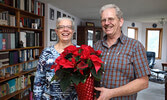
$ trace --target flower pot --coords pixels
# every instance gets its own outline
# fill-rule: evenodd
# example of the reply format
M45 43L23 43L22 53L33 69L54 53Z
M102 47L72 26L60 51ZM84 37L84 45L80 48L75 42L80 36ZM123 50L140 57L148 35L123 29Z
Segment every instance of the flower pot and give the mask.
M77 85L75 85L76 91L78 96L78 100L93 100L94 94L94 78L92 77L88 77L85 83L80 83Z

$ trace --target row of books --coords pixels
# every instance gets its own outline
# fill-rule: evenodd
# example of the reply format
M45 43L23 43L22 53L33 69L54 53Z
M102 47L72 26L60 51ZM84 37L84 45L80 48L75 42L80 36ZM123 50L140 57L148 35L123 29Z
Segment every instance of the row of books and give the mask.
M0 78L1 80L6 78L9 77L14 76L12 75L17 75L22 72L24 71L28 71L34 69L32 68L36 68L38 61L36 60L34 61L22 64L19 66L18 65L5 68L1 69L0 70Z
M16 17L13 15L8 13L10 12L6 11L3 11L1 12L0 13L0 25L7 25L12 26L16 26Z
M23 27L37 29L42 29L41 24L41 19L33 19L21 17L20 20L20 27Z
M40 46L39 41L40 36L39 35L41 34L37 33L33 32L35 31L27 31L23 32L20 32L20 39L23 43L23 47L27 47Z
M39 19L34 19L25 17L21 17L20 20L20 27L26 27L36 29L42 29L41 23L41 19L37 18ZM16 25L16 18L15 14L9 14L9 11L3 11L1 12L0 13L0 25L17 26Z
M45 4L41 2L38 0L0 0L0 3L3 3L13 7L18 8L22 10L28 11L28 12L36 14L42 16L44 16L45 12Z
M2 97L6 95L14 92L25 88L29 85L31 84L30 77L32 74L26 74L28 75L23 75L20 77L12 79L4 83L1 83L0 86L0 97Z
M14 33L0 33L0 50L12 49L24 47L27 47L40 46L39 42L40 40L39 41L40 36L40 33L36 33L33 31L28 31L24 32L20 32L20 36L19 37L19 33L18 32ZM23 43L20 43L21 41ZM20 39L18 38L20 37ZM20 42L18 41L20 40Z
M0 52L0 68L4 66L12 65L26 61L30 60L34 60L34 59L39 57L39 49L28 49L26 50L16 51L12 51Z

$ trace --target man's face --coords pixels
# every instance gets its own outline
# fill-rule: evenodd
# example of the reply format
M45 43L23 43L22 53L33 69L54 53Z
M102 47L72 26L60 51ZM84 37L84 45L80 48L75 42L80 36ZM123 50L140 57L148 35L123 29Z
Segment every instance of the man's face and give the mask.
M121 32L121 28L123 24L123 19L122 18L120 19L116 16L116 12L114 8L107 8L109 9L105 9L101 14L101 23L103 31L108 35L112 37L120 34Z
M72 26L72 22L70 20L66 19L62 20L61 20L59 24L58 29L55 30L57 34L60 41L67 41L71 40L74 32L74 30Z

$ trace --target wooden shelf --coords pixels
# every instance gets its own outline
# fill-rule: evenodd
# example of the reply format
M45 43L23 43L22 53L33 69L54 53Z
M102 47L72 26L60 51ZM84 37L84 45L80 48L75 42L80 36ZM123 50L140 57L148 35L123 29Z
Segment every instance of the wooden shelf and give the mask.
M34 59L34 60L30 60L19 63L11 65L1 67L0 70L6 68L19 65L22 64L35 61L36 60L37 60L39 59Z
M26 71L23 71L16 74L18 75L13 75L4 79L0 80L0 83L4 82L9 80L20 76L23 75L36 71L36 68L31 69ZM0 100L1 100L1 99L0 98Z
M0 50L0 52L11 51L17 51L30 49L43 49L43 47L41 46L38 46L34 47L28 47L20 48L10 49Z
M31 85L28 85L26 88L16 91L5 96L1 97L0 96L0 100L6 100L10 99L10 98L15 96L19 94L25 90L31 87Z

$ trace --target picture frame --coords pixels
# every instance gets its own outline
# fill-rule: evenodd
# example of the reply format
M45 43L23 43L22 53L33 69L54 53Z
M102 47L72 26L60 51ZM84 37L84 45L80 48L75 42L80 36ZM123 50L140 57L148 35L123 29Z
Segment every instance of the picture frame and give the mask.
M63 17L66 17L66 14L63 13Z
M61 18L61 12L59 11L57 11L57 20L60 16Z
M73 36L73 40L76 40L76 32L74 32Z
M68 15L68 18L70 18L72 17Z
M54 9L50 8L50 20L54 20Z
M57 41L57 35L54 29L50 29L50 41Z
M86 22L86 26L94 27L95 26L93 22Z

